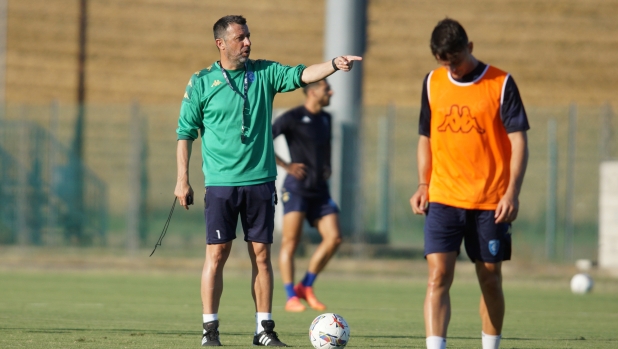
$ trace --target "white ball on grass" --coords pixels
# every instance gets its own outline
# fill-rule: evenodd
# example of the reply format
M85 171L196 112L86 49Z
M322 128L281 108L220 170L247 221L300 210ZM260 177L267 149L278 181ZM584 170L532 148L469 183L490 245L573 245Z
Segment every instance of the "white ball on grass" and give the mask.
M588 293L592 290L593 286L593 279L588 274L584 273L578 273L572 277L570 284L571 290L574 294L584 294Z
M331 313L325 313L316 317L311 324L309 330L309 337L311 343L315 349L334 349L332 348L342 349L347 345L350 335L350 328L344 318L337 314Z

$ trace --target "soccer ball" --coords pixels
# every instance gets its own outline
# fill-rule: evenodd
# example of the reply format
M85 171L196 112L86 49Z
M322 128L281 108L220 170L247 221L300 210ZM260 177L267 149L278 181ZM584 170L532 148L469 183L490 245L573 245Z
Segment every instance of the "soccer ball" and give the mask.
M344 318L337 314L331 313L325 313L316 317L311 324L309 330L309 339L314 348L318 349L343 348L348 344L350 333L350 329Z
M593 280L588 274L582 273L574 275L570 282L571 291L576 294L585 294L591 291L593 286Z

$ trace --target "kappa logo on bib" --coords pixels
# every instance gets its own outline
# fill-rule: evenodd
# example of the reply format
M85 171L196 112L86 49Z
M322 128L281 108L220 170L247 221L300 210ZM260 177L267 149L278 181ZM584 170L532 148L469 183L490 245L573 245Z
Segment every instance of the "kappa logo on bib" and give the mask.
M311 123L311 118L309 116L305 116L300 120L304 123Z
M457 133L461 132L464 133L468 133L475 129L480 135L486 132L479 124L476 118L472 114L470 108L466 106L452 105L449 114L446 114L443 122L438 127L438 132L445 132L449 129L453 132Z

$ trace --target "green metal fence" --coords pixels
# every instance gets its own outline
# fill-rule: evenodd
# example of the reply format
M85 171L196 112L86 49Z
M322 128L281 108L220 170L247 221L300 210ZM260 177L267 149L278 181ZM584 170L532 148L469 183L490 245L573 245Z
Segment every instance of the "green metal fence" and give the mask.
M515 254L529 260L545 260L568 261L579 258L596 259L598 240L599 165L602 160L615 157L618 153L613 138L616 128L609 106L566 106L526 107L532 128L529 132L530 160L520 200L520 214L513 227ZM103 238L109 246L126 246L129 240L127 236L131 226L146 226L147 231L139 233L141 246L154 245L172 204L176 173L175 157L178 105L134 105L89 105L86 110L84 159L93 176L101 179L100 188L106 187L110 204L108 220L100 223L110 232ZM362 199L358 202L364 241L387 242L394 246L418 248L422 246L423 217L412 215L409 200L417 186L416 150L418 139L418 108L410 107L385 106L364 108L360 133L359 190ZM71 143L76 115L74 106L40 106L8 106L4 123L13 120L27 121L50 133L66 148ZM166 241L168 248L193 246L195 241L203 241L204 229L200 200L196 200L196 205L189 211L177 211L171 223ZM33 163L21 168L17 163L20 151L6 146L7 142L13 145L24 143L23 138L3 127L0 154L10 154L2 157L2 173L10 178L18 178L20 173L33 173ZM196 141L190 168L191 183L199 197L203 183L199 145ZM7 216L6 206L21 205L9 199L8 204L3 200L2 213ZM135 212L139 212L138 220L146 220L147 225L135 221ZM142 191L135 191L135 185L145 185ZM59 192L55 200L60 201L63 194ZM139 199L142 205L131 205ZM11 135L13 141L7 140L6 135ZM46 178L51 182L51 171Z
M107 198L106 185L46 129L34 122L22 118L18 120L0 119L0 243L27 245L61 245L65 244L80 245L102 244L106 243L107 217Z
M557 107L527 107L531 128L528 133L530 152L529 164L520 198L520 213L513 226L514 242L516 253L530 260L546 260L568 261L580 258L596 259L598 244L599 165L601 161L617 157L618 151L613 137L616 129L613 119L613 113L609 105L597 106L567 106ZM422 245L423 217L411 215L409 200L415 190L418 179L416 161L418 118L419 108L399 108L389 113L395 113L390 140L392 148L389 164L390 185L387 193L379 189L381 180L377 175L382 155L378 150L382 142L379 138L380 123L388 118L389 108L366 108L363 121L362 165L364 204L364 225L371 228L379 216L379 203L383 201L382 195L389 195L389 225L390 240L399 244ZM553 127L555 138L552 142L548 139ZM552 239L547 240L548 234L552 234ZM556 176L550 176L553 170Z

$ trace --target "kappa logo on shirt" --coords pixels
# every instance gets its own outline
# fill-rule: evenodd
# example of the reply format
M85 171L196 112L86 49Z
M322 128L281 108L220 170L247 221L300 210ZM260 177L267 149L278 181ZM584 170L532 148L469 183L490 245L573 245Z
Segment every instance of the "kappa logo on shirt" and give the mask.
M220 85L221 83L221 81L220 80L216 80L212 83L211 87L215 87Z
M481 128L476 118L472 115L468 106L462 106L460 110L459 105L452 105L449 114L446 115L444 120L441 125L437 128L439 132L446 132L449 127L452 132L459 133L459 132L468 133L474 130L481 134L485 133L485 129Z
M301 120L301 122L306 123L311 123L311 118L308 116L304 116Z

